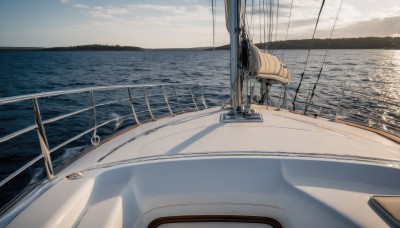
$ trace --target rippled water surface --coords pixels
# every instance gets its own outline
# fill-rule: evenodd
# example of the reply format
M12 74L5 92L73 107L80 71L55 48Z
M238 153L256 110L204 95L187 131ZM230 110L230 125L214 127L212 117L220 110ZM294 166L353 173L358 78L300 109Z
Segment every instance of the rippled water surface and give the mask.
M203 90L208 106L220 105L227 100L229 92L229 51L170 51L112 52L34 52L0 52L0 98L40 92L112 85L131 85L155 83L198 83L204 86ZM316 89L311 111L333 116L342 94L341 88L346 87L345 94L341 104L342 110L339 114L342 118L360 122L399 135L400 109L399 101L400 95L400 51L384 50L330 50L321 75L320 84ZM0 144L0 176L1 180L41 153L36 131L31 131ZM50 148L55 146L93 126L92 112L86 112L45 126ZM31 101L14 103L0 106L0 137L34 124ZM40 99L39 104L44 120L92 105L88 93L79 94ZM43 161L39 160L36 164L22 173L20 177L0 188L0 207L16 195L15 185L24 188L44 178ZM307 51L303 50L276 51L278 57L283 58L292 74L293 79L289 89L289 98L293 96L304 68ZM304 78L297 101L305 101L309 95L310 83L314 83L321 68L324 50L313 50L306 68ZM90 145L90 133L54 152L52 156L54 167L60 166L63 160L74 157ZM130 106L125 104L116 104L97 109L97 117L99 122L127 115L131 112ZM121 129L134 124L132 119L126 119L110 123L98 131L102 139ZM95 94L96 102L126 98L126 90L106 92ZM138 101L134 104L145 111L145 106ZM139 119L148 119L149 115L143 112ZM159 97L151 101L155 103L160 102L163 98ZM273 90L276 95L282 94L277 88ZM273 104L278 105L279 99L272 99ZM300 102L296 107L300 110L304 108ZM160 111L155 111L155 115L167 114ZM133 95L142 92L133 90ZM187 92L182 86L181 93ZM195 95L199 95L199 91L194 90ZM324 104L321 110L319 104Z

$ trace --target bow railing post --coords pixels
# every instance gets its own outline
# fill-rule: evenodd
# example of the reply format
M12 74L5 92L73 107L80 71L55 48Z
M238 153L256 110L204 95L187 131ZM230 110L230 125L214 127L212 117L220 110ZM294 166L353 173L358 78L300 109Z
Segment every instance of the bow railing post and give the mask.
M162 90L164 97L166 103L169 111L171 115L175 115L174 114L169 104L168 98L165 90L164 85L160 86L162 87Z
M137 116L137 114L135 110L132 97L131 93L131 89L132 88L128 87L128 93L130 101L130 103L134 119L137 124L141 125Z
M204 96L203 87L200 85L198 85L200 88L202 100L203 106L204 104L205 109L208 109Z
M93 119L94 128L93 135L91 139L91 142L93 146L95 146L99 145L100 141L100 137L97 134L97 121L96 106L94 98L94 92L92 89L90 92L91 104L92 102Z
M147 91L145 87L142 87L144 96L148 111L151 117L151 118L153 121L157 119L154 118L154 116L151 109L150 103L149 103Z
M180 108L180 105L176 91L176 89L175 85L171 86L173 87L173 90L175 98L177 103L177 107Z
M192 91L192 85L190 85L189 88L190 94L192 98L193 103L195 106L196 111L198 111L199 110L195 100L195 98Z
M312 86L311 85L312 83L307 84L309 85L308 93L305 103L304 111L303 114L306 115L306 113L308 110L308 108L311 103L312 96L313 90L311 88Z
M49 146L43 123L41 116L39 105L36 97L32 99L32 103L34 114L35 122L37 126L37 131L40 145L42 154L43 155L44 163L45 168L48 180L52 180L54 177L54 173L52 165L52 163L49 150Z
M284 92L284 96L282 101L283 103L283 105L282 105L284 109L288 109L287 100L287 96L288 90L287 92L288 87L289 86L285 85Z

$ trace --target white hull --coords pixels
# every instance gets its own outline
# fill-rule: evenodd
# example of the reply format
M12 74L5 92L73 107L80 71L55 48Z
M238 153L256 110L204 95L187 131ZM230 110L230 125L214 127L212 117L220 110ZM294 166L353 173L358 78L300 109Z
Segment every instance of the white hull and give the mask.
M145 124L129 131L101 145L58 174L56 178L42 187L54 185L42 194L9 223L8 227L145 227L159 217L193 215L222 215L263 216L275 219L285 227L386 227L391 226L370 204L370 195L400 195L400 184L398 180L400 173L400 146L393 142L374 133L321 118L313 118L284 111L268 110L263 106L253 106L263 117L265 122L249 123L221 123L219 117L224 111L213 109L166 118ZM84 177L71 181L65 177L74 172L82 172Z

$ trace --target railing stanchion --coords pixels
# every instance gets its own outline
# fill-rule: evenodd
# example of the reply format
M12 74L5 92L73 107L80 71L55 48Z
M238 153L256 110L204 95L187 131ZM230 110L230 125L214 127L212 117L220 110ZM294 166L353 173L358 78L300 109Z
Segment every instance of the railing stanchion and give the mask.
M284 96L282 101L283 103L283 105L282 105L284 109L288 109L287 100L287 90L288 86L286 85L285 84L284 92Z
M160 86L162 87L162 90L164 97L166 103L169 111L171 115L175 115L174 114L169 104L168 98L165 90L164 85Z
M195 100L195 98L192 92L192 85L190 85L189 88L190 93L194 104L195 106L196 111L198 111L199 110Z
M48 180L52 180L54 177L54 173L52 165L52 163L49 151L49 146L41 116L41 115L37 98L33 98L32 100L35 122L37 126L37 131L41 149L44 161L44 165L45 167Z
M131 93L131 89L132 88L128 87L128 93L130 101L132 111L133 115L134 118L136 123L140 125L141 125L141 124L138 119L134 106L132 97Z
M207 109L208 109L206 102L204 97L203 88L201 85L197 85L200 87L201 92L202 102L206 110Z
M308 110L308 108L311 102L311 98L309 98L313 95L311 95L312 91L311 87L311 83L309 83L309 92L306 99L305 104L304 110L303 114L306 115L306 113Z
M342 93L337 106L336 108L335 115L335 120L337 120L341 105L342 101L343 98L345 93L345 89L343 87L342 89Z
M173 85L173 89L175 98L177 103L178 108L180 108L180 106L176 91L176 89L175 85Z
M90 94L91 99L93 114L93 120L94 128L93 135L91 139L91 142L93 146L97 146L100 142L100 138L97 134L97 125L96 110L96 106L94 98L94 91L92 90L91 89Z
M138 114L142 113L141 109L136 112L133 100L145 98L147 109L142 111L148 112L152 119L155 120L152 111L166 108L164 107L152 110L150 106L150 100L152 96L159 96L163 95L171 115L176 105L172 102L175 96L178 107L183 109L190 107L194 104L198 110L197 102L207 108L203 87L197 84L192 85L186 84L170 85L172 84L157 84L155 85L127 85L103 87L96 87L66 91L60 91L27 95L7 98L0 98L0 105L12 104L16 102L23 101L31 102L34 120L35 121L32 125L0 137L0 143L7 142L12 139L23 134L36 131L41 151L36 157L7 176L0 181L0 188L4 186L12 180L42 159L44 160L44 167L48 180L55 179L55 174L53 168L51 154L65 147L86 135L92 135L91 141L94 146L100 145L100 138L97 134L97 130L108 124L129 118L133 116L137 124L139 124ZM299 100L293 101L306 104L306 113L311 106L320 110L315 110L315 115L322 116L322 113L331 119L332 118L338 121L343 117L339 114L346 114L350 120L365 126L381 128L377 130L399 137L399 126L396 120L384 120L379 116L373 116L374 112L365 113L365 110L359 110L355 108L365 108L362 98L371 98L367 102L378 101L396 107L400 104L389 96L385 96L384 90L381 91L381 96L375 98L368 93L361 90L369 87L350 87L345 84L338 86L332 86L332 88L339 88L341 94L334 98L333 103L322 105L312 101L313 92L312 94L310 85L308 96L305 102ZM86 112L93 115L93 126L66 140L57 145L54 145L50 148L45 129L46 125ZM39 104L39 99L71 94L84 94L90 95L91 103L84 108L48 119L42 118ZM97 108L121 102L125 102L129 100L131 104L132 112L117 118L98 123L97 118ZM95 102L95 91L109 91L116 89L127 89L130 98L105 102ZM273 96L284 100L279 100L280 105L288 108L287 101L292 98L287 86L285 86L283 95ZM148 94L147 88L157 88L161 86L164 93ZM352 109L347 109L341 105L348 100L353 102ZM139 95L135 98L134 89L143 89L144 96ZM193 93L192 87L200 86L201 99L195 96L200 96L195 90ZM172 86L174 94L168 94L168 88L165 86ZM178 99L177 88L184 93ZM189 99L186 89L188 89L192 100ZM67 166L69 160L63 160ZM364 122L369 120L369 125ZM367 103L369 107L373 103ZM227 103L231 102L229 97ZM251 94L254 94L252 87ZM342 110L347 112L342 113Z
M145 87L142 87L146 103L148 110L149 113L153 121L154 120L155 120L154 116L151 109L148 98L147 91Z

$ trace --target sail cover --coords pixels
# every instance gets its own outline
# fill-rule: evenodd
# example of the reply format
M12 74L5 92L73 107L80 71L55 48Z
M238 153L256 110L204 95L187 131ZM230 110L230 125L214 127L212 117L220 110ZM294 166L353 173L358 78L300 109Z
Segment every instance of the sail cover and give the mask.
M277 57L263 52L251 42L249 46L250 51L248 71L253 74L262 79L269 79L277 81L283 84L288 84L291 79L291 75L289 71L286 67Z

